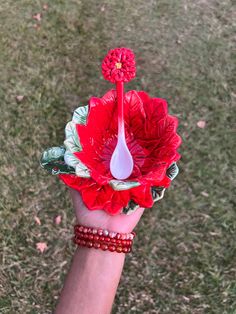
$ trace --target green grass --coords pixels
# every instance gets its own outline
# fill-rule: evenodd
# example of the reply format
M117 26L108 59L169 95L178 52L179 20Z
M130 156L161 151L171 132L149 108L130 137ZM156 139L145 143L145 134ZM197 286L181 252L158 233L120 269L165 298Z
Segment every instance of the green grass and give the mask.
M151 95L167 98L170 112L178 116L180 123L179 132L184 140L181 149L180 174L161 202L146 211L137 229L137 237L132 255L128 256L114 305L114 313L152 313L231 314L236 313L236 261L235 164L235 100L236 96L235 61L235 8L231 0L137 1L107 1L51 0L47 11L42 10L43 1L17 0L5 0L0 5L0 121L1 125L0 138L1 149L0 212L1 232L0 313L51 313L54 307L72 256L75 249L70 240L73 231L74 215L66 188L54 177L50 177L41 170L38 162L40 154L47 146L62 144L65 126L77 104L86 104L91 95L100 97L111 86L101 78L100 64L108 49L120 46L130 47L135 51L137 59L137 78L127 85L127 89L147 90ZM43 11L40 29L35 29L32 14ZM41 255L36 249L36 242L48 243L48 250ZM58 214L62 215L62 223L56 226L52 220ZM200 120L206 120L206 129L199 129L196 124ZM23 102L16 102L16 95L25 95ZM35 214L41 219L42 226L35 224Z

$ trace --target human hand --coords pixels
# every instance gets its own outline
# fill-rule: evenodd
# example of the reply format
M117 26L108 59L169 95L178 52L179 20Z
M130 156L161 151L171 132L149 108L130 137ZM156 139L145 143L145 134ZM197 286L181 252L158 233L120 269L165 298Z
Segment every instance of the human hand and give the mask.
M84 204L79 192L71 188L70 191L75 210L76 215L78 223L82 225L97 228L108 229L106 230L113 231L123 233L128 233L132 231L135 227L139 221L144 211L144 208L139 208L133 213L129 215L123 214L119 214L114 216L108 215L105 211L101 210L89 210Z

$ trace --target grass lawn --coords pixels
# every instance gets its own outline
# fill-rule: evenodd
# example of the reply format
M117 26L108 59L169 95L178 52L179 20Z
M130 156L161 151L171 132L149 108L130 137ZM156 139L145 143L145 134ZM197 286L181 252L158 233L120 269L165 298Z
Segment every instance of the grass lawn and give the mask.
M147 209L138 227L133 254L128 256L114 305L113 313L224 314L236 314L236 268L235 149L236 86L235 55L233 51L236 41L236 11L231 0L161 0L111 1L49 0L47 9L44 1L17 0L5 0L0 3L0 142L1 146L0 181L1 264L0 275L0 313L44 314L51 313L56 302L75 247L70 241L73 231L74 217L73 210L66 188L57 178L47 175L39 166L40 153L47 147L62 144L64 137L64 127L74 109L80 104L85 104L92 95L100 97L112 86L103 80L100 69L101 61L109 49L121 46L132 48L136 54L137 64L137 78L127 85L127 89L145 90L153 95L168 99L171 114L177 115L180 121L179 132L183 139L181 150L180 173L163 200L151 209ZM48 247L42 254L36 248L37 242L46 242ZM40 22L32 18L35 13L42 13ZM206 122L205 128L199 128L197 122L202 120ZM55 224L54 220L60 214L62 218L61 224ZM35 216L40 219L42 225L36 224ZM15 98L20 95L24 96L23 100Z

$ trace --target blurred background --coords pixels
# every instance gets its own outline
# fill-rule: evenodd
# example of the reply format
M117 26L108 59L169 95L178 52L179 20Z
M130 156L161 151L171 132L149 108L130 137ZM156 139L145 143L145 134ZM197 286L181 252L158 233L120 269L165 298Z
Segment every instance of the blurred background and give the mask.
M126 85L126 89L146 90L152 96L162 97L168 100L170 113L179 117L179 133L183 139L181 150L180 173L162 201L145 211L143 218L136 230L138 235L135 242L133 255L128 255L112 313L189 313L194 314L207 313L234 314L236 310L236 261L235 162L235 122L236 78L234 49L236 41L236 8L230 0L139 0L133 1L123 0L105 1L53 0L47 1L7 0L0 3L0 138L1 151L0 174L1 271L0 276L0 313L51 313L55 305L75 248L70 240L73 233L74 215L67 189L58 179L47 174L39 166L40 154L45 148L62 144L64 139L64 127L76 107L86 104L91 96L101 97L112 86L103 80L100 67L102 60L109 49L124 46L134 50L137 62L137 78Z

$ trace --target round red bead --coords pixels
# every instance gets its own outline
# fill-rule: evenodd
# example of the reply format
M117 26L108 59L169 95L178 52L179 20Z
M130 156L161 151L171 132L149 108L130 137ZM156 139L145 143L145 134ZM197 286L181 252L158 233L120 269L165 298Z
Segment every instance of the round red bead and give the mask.
M104 244L101 244L101 249L105 251L106 250L108 249L108 245Z
M88 245L86 246L91 248L93 245L94 244L90 241L88 241L86 245Z
M104 241L105 238L104 237L100 237L100 240L103 241Z
M104 237L104 240L108 242L110 242L111 239L108 237Z
M95 235L94 238L95 241L98 241L99 240L99 236Z
M114 232L109 232L109 236L110 238L114 238L116 235L116 233Z
M89 234L88 237L88 239L93 240L94 236L91 234Z
M96 242L95 241L94 246L96 249L100 248L101 245L99 245L101 244Z
M116 247L116 252L121 253L122 251L122 247L118 247L120 246Z
M99 236L103 235L103 230L102 229L98 229L98 235L101 235Z
M107 248L109 248L109 251L114 252L116 249L117 248L113 245L111 245Z
M81 245L84 245L82 246L86 245L86 241L85 240L81 240Z
M123 247L122 249L123 253L127 253L128 252L128 248L127 247Z
M109 231L105 229L104 231L103 229L103 234L104 236L108 236L109 235Z

